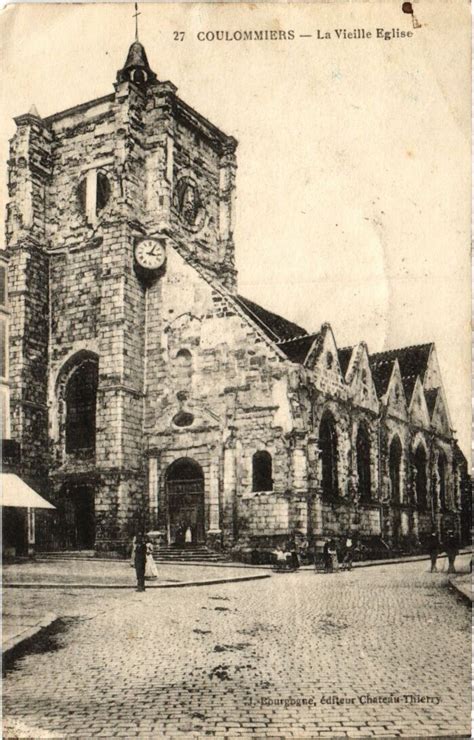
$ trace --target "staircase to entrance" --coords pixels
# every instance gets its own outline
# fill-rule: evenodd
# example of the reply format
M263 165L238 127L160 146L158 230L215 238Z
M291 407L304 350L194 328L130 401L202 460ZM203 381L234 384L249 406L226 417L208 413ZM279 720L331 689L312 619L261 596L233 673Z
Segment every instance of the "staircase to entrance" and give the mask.
M168 545L154 546L153 554L155 561L160 562L229 562L229 558L225 555L208 549L205 544L191 544L186 546Z

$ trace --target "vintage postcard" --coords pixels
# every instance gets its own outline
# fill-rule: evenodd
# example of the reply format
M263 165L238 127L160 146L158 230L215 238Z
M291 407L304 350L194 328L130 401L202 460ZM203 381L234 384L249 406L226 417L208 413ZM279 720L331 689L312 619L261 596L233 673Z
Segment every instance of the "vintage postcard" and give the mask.
M470 131L470 4L466 2L341 1L305 3L203 3L11 4L0 13L1 62L0 197L5 218L0 263L3 579L3 736L7 738L458 738L471 736Z

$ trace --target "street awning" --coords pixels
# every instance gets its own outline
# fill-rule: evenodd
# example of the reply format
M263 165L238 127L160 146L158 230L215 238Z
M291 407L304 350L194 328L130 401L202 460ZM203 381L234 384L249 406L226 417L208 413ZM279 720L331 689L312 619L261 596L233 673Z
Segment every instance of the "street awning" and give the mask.
M44 499L19 477L12 473L2 473L0 481L1 483L1 506L29 508L56 509L53 505Z

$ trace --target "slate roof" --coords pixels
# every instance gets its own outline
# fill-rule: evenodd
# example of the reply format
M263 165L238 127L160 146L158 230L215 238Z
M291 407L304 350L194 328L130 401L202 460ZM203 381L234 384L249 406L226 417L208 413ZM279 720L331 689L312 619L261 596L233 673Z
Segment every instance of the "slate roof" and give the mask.
M386 392L388 381L390 377L393 363L397 358L398 360L404 389L408 404L410 403L417 377L420 376L422 381L427 368L428 358L432 347L432 343L418 345L372 354L370 360L373 375L377 373L380 387L383 388L380 393L377 385L377 381L374 376L377 392L380 395Z
M314 334L308 335L294 339L279 343L278 346L287 356L292 362L304 363L309 351L312 346L314 341L320 337L321 333L316 333Z
M123 69L127 69L134 66L138 66L143 67L146 69L150 69L145 49L143 45L139 42L135 41L130 47L128 51L127 58Z
M341 369L343 376L345 377L347 370L353 351L354 347L346 347L344 348L338 349L338 356Z
M234 297L238 304L247 314L267 335L271 339L276 342L283 342L296 337L307 336L308 332L303 328L296 324L287 320L280 316L267 310L242 296L239 295Z
M439 389L435 389L425 390L424 392L430 419L432 418L433 413L435 406Z
M388 385L392 372L394 361L394 359L379 359L381 360L373 359L375 357L370 355L369 360L372 376L376 390L377 395L379 398L386 393Z

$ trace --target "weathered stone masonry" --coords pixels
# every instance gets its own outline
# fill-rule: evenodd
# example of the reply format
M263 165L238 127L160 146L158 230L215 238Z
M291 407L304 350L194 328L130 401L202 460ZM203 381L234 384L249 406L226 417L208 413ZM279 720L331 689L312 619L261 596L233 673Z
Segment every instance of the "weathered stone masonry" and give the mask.
M115 93L41 120L35 109L19 117L10 152L7 239L9 266L11 434L21 443L23 472L58 506L57 522L46 517L39 535L44 547L121 548L139 523L154 531L157 543L204 542L214 548L272 547L293 537L318 546L324 537L357 533L362 539L379 538L398 547L419 542L434 525L440 532L459 525L461 475L457 450L433 344L371 355L364 343L338 350L329 324L315 335L237 295L233 234L237 143L180 100L172 83L159 81L149 66L143 46L135 42L116 80ZM135 267L134 248L145 237L159 238L167 253L163 268L147 277Z

